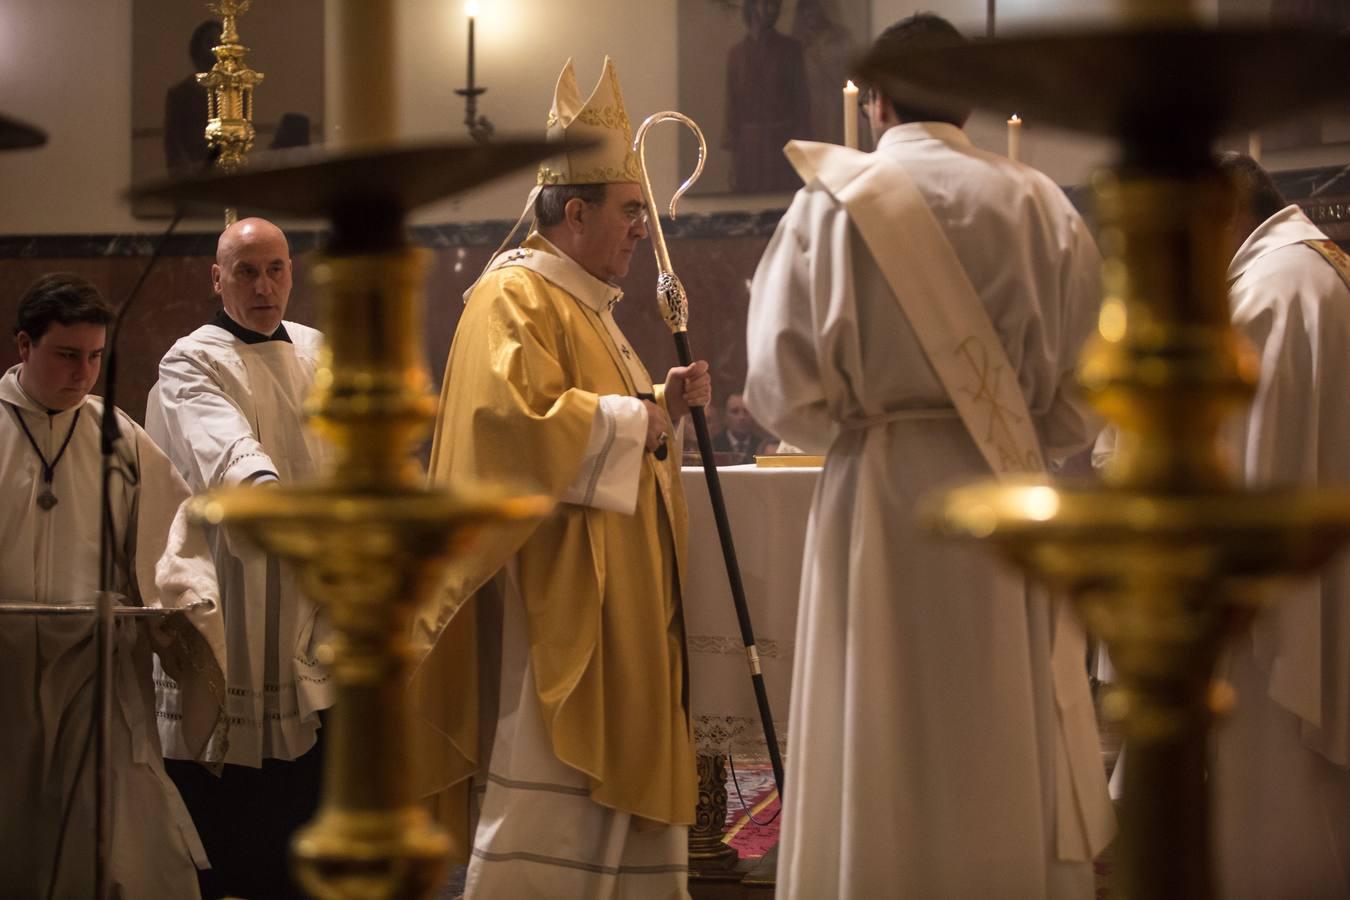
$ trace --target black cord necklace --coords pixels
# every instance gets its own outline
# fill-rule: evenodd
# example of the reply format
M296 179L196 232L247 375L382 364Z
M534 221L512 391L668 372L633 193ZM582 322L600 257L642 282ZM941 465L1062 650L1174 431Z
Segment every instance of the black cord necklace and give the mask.
M36 502L43 511L51 510L59 501L52 489L52 484L55 470L71 441L82 409L77 409L66 436L53 460L49 463L39 447L24 419L19 408L15 404L5 401L13 412L34 451L41 462L43 470L44 490L38 497Z

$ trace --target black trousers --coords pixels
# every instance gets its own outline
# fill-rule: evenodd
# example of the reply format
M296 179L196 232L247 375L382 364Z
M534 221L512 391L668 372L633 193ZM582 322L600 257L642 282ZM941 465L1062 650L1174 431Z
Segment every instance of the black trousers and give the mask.
M194 761L165 760L166 768L187 806L213 868L198 873L202 894L206 900L230 896L261 900L303 900L304 896L290 876L288 858L290 840L294 832L314 817L318 804L325 729L318 729L316 745L296 761L265 760L260 769L228 764L219 779Z

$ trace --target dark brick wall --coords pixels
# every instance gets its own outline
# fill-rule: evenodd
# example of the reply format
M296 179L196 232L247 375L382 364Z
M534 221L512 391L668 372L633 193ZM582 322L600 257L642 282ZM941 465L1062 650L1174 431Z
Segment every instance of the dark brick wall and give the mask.
M712 362L717 395L739 388L745 373L744 329L748 297L747 283L767 242L767 235L752 234L744 236L675 238L668 243L673 262L688 290L691 308L691 340L696 353ZM183 255L166 255L157 262L124 325L120 346L118 406L143 421L146 394L155 380L158 361L173 342L210 318L219 304L210 288L211 257L200 239ZM50 271L71 271L89 279L116 304L128 295L149 257L135 253L85 257L60 253L61 245L48 239L37 248L53 255L0 258L0 372L18 361L11 335L19 296L36 277ZM497 242L468 246L443 246L435 250L428 276L426 346L435 384L439 383L462 304L461 294L478 274ZM675 361L674 346L655 304L655 261L650 251L635 255L632 270L624 283L625 299L616 310L617 319L657 381ZM287 318L317 326L317 299L306 278L313 251L296 253L295 283ZM297 245L313 245L313 240L298 240Z

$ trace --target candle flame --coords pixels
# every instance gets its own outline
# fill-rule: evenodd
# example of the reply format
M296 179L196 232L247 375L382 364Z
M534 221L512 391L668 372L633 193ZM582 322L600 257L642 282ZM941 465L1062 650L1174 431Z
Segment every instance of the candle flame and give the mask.
M465 7L466 16L470 18L476 18L478 11L478 5L476 0L467 0Z
M1008 123L1011 124L1019 124L1023 121L1018 114L1015 113L1009 118Z
M849 79L846 84L847 89L853 90L857 90L857 86Z

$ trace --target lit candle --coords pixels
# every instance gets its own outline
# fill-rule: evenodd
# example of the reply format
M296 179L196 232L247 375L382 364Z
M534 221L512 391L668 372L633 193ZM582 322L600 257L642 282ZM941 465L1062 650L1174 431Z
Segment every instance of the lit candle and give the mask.
M1015 161L1019 161L1020 141L1020 133L1022 125L1022 121L1017 114L1013 114L1007 121L1007 155L1010 160Z
M844 146L851 149L858 149L858 101L859 89L850 79L843 88Z
M468 0L465 7L468 20L467 76L467 89L472 90L475 86L475 22L477 7L475 0Z
M1259 131L1250 131L1248 137L1248 154L1255 162L1260 163L1262 150L1261 143L1261 136Z

